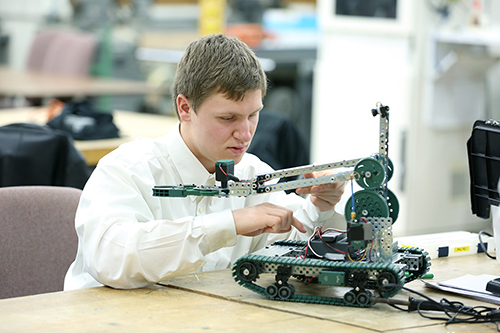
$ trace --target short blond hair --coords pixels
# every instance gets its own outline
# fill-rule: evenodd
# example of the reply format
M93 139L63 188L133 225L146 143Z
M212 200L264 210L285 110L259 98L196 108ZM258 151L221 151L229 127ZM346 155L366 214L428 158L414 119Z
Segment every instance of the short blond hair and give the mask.
M267 80L266 75L255 54L247 45L236 38L217 34L203 37L191 43L187 48L185 53L178 64L172 90L175 108L178 115L176 100L178 95L182 94L188 98L195 112L206 99L216 93L222 93L229 99L238 101L243 99L247 91L260 89L263 97L267 89Z

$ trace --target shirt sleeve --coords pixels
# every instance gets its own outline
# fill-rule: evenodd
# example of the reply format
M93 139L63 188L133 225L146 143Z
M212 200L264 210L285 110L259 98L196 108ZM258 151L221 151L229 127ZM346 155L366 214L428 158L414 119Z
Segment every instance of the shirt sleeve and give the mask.
M145 180L146 176L142 170L126 170L111 163L95 170L83 191L76 217L76 226L79 239L84 268L92 277L102 284L123 289L143 287L166 278L198 271L203 265L203 259L205 255L218 249L236 244L236 232L231 209L201 216L184 216L180 218L169 220L159 218L162 214L161 207L158 203L161 199L153 197L151 193L154 182Z

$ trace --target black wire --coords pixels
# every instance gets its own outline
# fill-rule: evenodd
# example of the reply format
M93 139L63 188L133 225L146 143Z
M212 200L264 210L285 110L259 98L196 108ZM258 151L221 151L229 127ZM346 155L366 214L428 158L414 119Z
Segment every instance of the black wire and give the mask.
M224 169L223 169L221 164L219 164L219 168L220 170L228 179L238 182L240 181L239 178L234 175L230 174L225 172Z
M388 305L398 310L406 312L407 311L409 310L400 307L394 304L388 303L387 303Z
M483 234L487 235L485 236L493 237L491 234L485 231L481 231L478 233L479 243L479 244L484 253L490 258L492 259L496 259L496 256L490 255L487 251L487 250L482 240L481 235Z
M236 182L239 182L240 180L239 178L231 174L227 174L227 178Z
M500 328L498 324L500 321L500 308L498 309L484 306L468 307L461 302L453 301L451 302L444 298L439 302L438 302L427 296L419 292L403 286L395 284L388 284L384 287L391 288L399 288L401 289L417 295L425 299L434 305L446 314L446 317L442 316L434 316L423 314L421 307L421 301L417 306L417 312L424 318L434 320L442 320L446 321L446 325L460 323L469 323L473 324L484 323L495 323L498 332L500 332ZM394 305L389 303L392 307L402 311L409 311L409 309L403 309Z

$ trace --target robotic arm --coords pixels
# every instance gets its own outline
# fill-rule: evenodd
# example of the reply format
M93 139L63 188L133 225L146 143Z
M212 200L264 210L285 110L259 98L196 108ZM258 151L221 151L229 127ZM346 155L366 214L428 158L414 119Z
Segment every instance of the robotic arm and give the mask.
M209 187L193 185L174 185L154 186L153 191L153 196L164 197L209 196L227 197L231 195L236 196L247 196L278 191L289 190L317 185L354 180L364 189L378 189L383 186L385 193L387 189L386 183L392 175L392 165L388 158L388 139L389 129L388 125L389 107L379 103L372 111L373 116L380 115L380 138L379 153L368 157L318 165L309 165L279 170L269 173L257 175L250 180L241 180L234 176L234 160L221 160L216 163L216 179L222 185ZM317 171L336 169L338 168L353 168L350 170L331 175L307 179L296 180L269 185L265 182L279 178L287 178Z

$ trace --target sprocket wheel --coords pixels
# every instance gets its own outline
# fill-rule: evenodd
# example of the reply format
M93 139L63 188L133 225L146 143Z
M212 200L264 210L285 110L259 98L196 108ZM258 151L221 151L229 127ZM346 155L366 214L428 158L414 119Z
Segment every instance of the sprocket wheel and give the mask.
M246 262L241 263L238 269L239 275L242 280L246 282L248 282L255 281L258 277L258 272L257 268L255 264L249 261L244 261Z
M397 287L393 286L388 286L397 282L397 279L392 272L381 272L378 277L377 280L378 287L382 297L386 293L391 292Z

